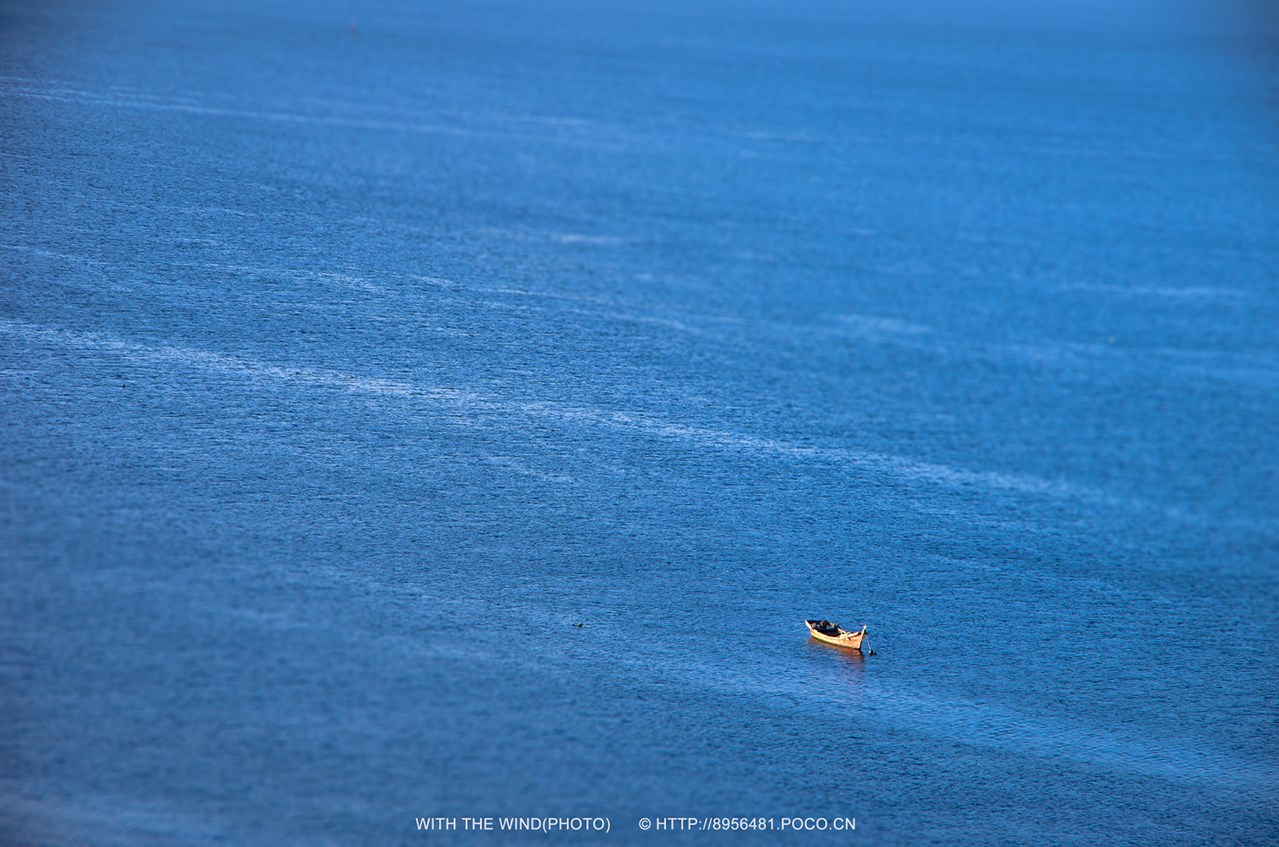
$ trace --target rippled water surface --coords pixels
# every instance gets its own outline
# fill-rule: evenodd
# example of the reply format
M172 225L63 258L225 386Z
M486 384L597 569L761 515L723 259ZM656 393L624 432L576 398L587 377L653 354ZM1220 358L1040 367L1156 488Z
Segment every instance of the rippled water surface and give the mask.
M844 5L823 6L315 3L5 5L0 14L0 685L0 834L13 845L490 843L496 837L418 834L415 816L609 816L607 838L526 836L534 843L1259 844L1279 842L1279 678L1274 661L1279 555L1279 193L1273 65L1244 41L1124 27L1108 32L914 21ZM640 833L640 816L856 817L855 836ZM803 617L870 625L872 656L847 655L806 641Z

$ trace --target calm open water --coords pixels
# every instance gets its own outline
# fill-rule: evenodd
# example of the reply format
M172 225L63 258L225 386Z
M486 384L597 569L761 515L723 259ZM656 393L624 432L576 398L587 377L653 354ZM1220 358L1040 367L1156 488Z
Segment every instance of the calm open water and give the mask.
M0 841L18 845L488 844L498 836L418 834L415 816L609 816L609 836L522 836L524 843L1249 844L1279 843L1279 437L1279 164L1273 57L1240 38L1121 23L921 18L855 5L327 3L6 3L0 13ZM639 817L856 817L857 833L735 835L640 832ZM869 624L875 656L858 658L807 642L803 617Z

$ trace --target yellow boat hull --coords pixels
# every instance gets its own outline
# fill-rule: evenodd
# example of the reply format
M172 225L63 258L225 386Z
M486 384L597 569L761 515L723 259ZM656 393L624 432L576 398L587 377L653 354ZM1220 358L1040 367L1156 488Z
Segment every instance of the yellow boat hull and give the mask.
M848 649L860 650L866 631L866 626L857 632L849 632L840 628L838 635L830 635L816 630L811 622L805 621L812 639L831 645Z

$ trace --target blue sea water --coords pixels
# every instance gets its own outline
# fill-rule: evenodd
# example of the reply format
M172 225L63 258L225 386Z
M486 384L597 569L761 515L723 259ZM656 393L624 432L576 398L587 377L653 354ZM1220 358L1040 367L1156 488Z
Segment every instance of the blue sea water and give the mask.
M1239 30L1181 28L1141 15L1062 22L986 7L984 15L831 3L259 3L4 3L0 31L0 837L11 845L646 843L1259 845L1279 843L1279 432L1279 145L1274 54ZM419 833L415 817L607 816L609 834ZM673 816L856 818L856 833L640 831L637 820ZM815 615L870 629L871 656L811 644L801 621Z

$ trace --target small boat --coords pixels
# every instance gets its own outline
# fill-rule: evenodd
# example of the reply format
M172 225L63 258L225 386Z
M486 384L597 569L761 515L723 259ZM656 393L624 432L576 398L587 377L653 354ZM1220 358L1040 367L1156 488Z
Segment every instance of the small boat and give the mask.
M838 625L824 620L805 620L806 625L813 639L837 646L860 651L867 627L863 626L860 631L854 632L847 631Z

